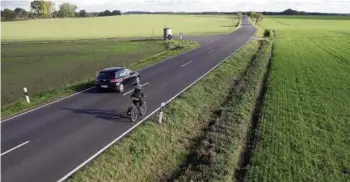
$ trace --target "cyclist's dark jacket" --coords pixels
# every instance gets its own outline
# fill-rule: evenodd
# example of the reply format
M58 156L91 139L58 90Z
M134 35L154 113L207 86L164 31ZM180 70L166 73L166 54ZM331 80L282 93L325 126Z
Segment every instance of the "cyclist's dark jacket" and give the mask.
M142 99L143 96L144 98L144 95L141 91L141 89L135 88L131 96L132 97L136 97L140 99Z

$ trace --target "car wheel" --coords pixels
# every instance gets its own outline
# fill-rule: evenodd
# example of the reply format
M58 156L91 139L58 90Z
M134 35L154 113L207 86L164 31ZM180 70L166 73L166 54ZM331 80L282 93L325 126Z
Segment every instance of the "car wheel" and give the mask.
M124 86L121 82L120 85L119 85L117 90L118 90L119 93L122 93L124 90Z
M96 92L101 92L101 88L98 86L96 86Z

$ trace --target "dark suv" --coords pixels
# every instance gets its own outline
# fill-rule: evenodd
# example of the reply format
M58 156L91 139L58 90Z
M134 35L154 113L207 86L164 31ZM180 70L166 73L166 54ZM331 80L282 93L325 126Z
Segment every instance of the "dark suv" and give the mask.
M115 90L119 92L123 92L124 90L124 86L130 85L139 82L140 77L139 73L123 67L110 67L112 68L107 68L100 71L98 76L97 77L95 84L98 92L102 89L111 89Z

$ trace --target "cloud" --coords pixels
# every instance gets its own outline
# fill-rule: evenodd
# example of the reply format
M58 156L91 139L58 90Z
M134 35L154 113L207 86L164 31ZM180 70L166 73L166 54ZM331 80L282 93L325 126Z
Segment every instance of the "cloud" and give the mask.
M317 12L344 13L350 13L350 0L249 0L251 1L243 0L53 0L57 6L64 2L68 2L76 4L79 9L84 9L88 11L102 11L107 9L111 10L118 9L124 12L127 11L137 10L148 11L213 11L250 11L248 10L257 11L281 11L290 8L302 11ZM30 0L21 0L17 1L7 0L1 0L1 9L8 8L12 9L19 7L29 10Z

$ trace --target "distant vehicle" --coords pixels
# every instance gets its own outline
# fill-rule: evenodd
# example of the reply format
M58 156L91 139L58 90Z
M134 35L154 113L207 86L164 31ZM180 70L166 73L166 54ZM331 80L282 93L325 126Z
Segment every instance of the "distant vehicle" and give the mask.
M96 79L95 85L98 92L102 90L103 89L112 89L116 91L121 93L124 91L124 87L130 85L137 83L140 81L140 77L139 73L131 70L124 67L109 67L111 68L106 68L100 71L99 74Z

